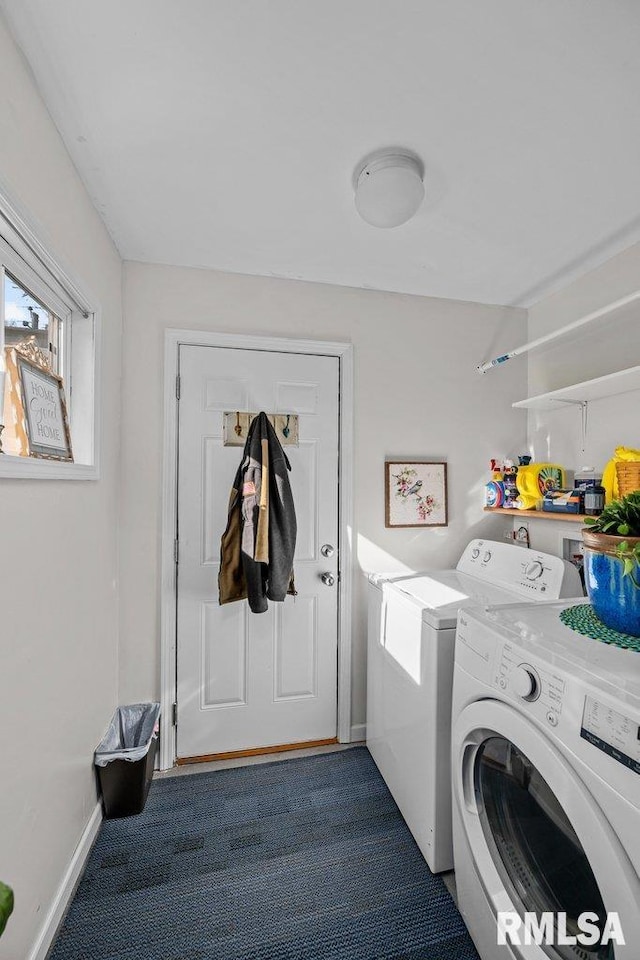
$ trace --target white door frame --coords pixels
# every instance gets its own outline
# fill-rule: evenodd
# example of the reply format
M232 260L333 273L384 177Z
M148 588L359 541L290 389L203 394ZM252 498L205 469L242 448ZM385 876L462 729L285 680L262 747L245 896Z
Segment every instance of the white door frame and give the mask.
M164 429L163 452L161 564L161 713L160 769L164 770L173 767L176 757L176 738L173 720L173 706L176 696L177 615L175 544L177 525L177 444L178 430L177 374L180 344L338 357L339 361L340 414L339 495L339 530L338 635L338 740L342 743L351 742L351 650L352 572L353 456L353 349L350 343L231 334L174 329L167 329L165 334L164 381Z

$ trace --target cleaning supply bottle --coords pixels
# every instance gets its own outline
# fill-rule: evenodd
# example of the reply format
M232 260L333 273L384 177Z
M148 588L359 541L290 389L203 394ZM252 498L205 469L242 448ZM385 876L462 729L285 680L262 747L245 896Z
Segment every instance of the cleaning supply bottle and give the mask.
M598 516L603 512L605 503L605 489L598 481L595 485L587 487L584 491L584 511L586 515L593 516Z
M536 462L519 467L516 479L518 494L518 506L522 509L540 509L544 495L549 490L565 488L565 476L564 469L558 464Z
M574 481L574 488L583 490L585 491L600 484L602 479L602 477L593 466L584 466L575 474Z
M510 460L505 460L503 481L504 487L504 502L503 506L506 508L518 508L517 498L518 499L517 479L518 467Z
M490 508L497 508L503 505L505 497L505 487L502 481L493 480L486 484L485 493L485 505Z

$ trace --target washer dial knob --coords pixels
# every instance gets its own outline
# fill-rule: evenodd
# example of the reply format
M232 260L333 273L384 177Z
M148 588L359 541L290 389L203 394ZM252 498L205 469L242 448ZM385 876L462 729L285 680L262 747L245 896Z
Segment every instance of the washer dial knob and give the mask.
M479 557L480 551L477 547L473 549L471 553L472 559L476 559Z
M525 575L528 580L532 581L538 579L543 573L544 568L542 563L538 561L534 561L529 563L525 569Z
M536 700L540 693L540 684L538 676L532 668L525 664L521 664L512 671L510 678L510 686L513 692L522 699L529 700Z
M488 550L486 550L483 557L483 562L486 562L485 563L490 561L492 556L491 552Z

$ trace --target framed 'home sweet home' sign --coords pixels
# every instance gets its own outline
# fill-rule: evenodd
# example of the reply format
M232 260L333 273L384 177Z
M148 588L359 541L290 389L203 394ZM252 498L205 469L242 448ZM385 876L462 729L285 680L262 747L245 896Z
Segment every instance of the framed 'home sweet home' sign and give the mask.
M23 456L72 462L73 458L67 412L62 378L52 371L47 356L34 344L28 342L5 349L7 374L9 379L11 423L6 425L8 432L13 432L19 447L19 454Z

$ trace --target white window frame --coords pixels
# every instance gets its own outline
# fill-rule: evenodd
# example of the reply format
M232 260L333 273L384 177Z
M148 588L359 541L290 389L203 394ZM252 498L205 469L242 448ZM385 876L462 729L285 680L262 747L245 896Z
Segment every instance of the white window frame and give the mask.
M70 352L71 331L74 309L70 303L56 295L42 280L31 266L19 256L0 234L0 281L4 298L5 279L7 274L36 299L48 311L54 314L63 322L63 369L55 372L64 378L65 395L70 393L71 377ZM0 313L4 329L4 301L0 306ZM24 330L26 338L32 332L28 328ZM0 333L0 346L5 346Z
M4 268L23 286L63 321L63 375L71 428L74 463L11 455L7 453L0 454L0 479L96 480L100 478L100 352L101 312L95 300L86 294L58 259L54 258L38 237L43 233L17 205L4 188L0 188L0 277L2 283L2 303L0 307L0 349L4 350Z

